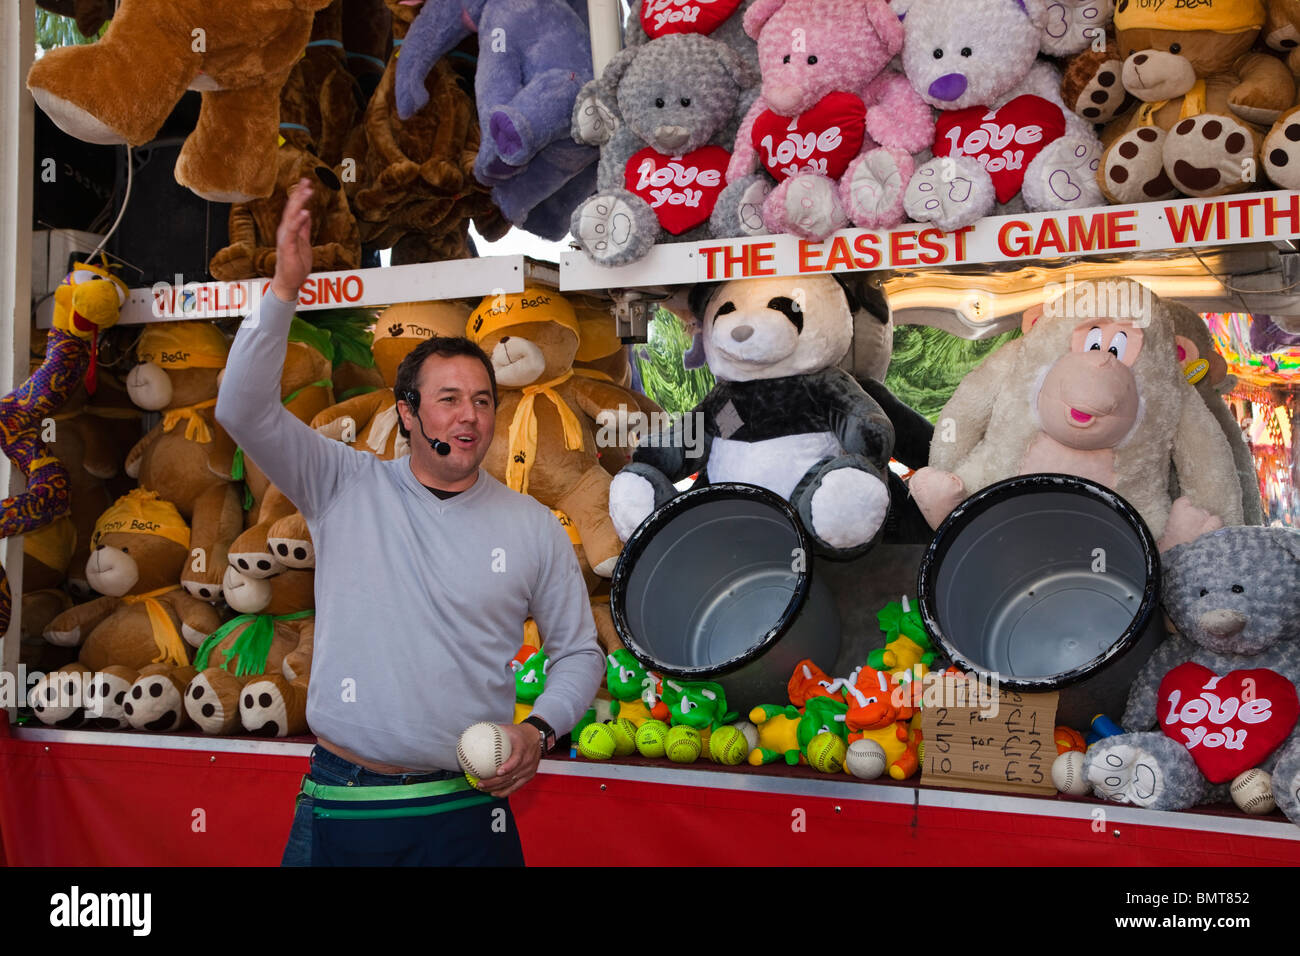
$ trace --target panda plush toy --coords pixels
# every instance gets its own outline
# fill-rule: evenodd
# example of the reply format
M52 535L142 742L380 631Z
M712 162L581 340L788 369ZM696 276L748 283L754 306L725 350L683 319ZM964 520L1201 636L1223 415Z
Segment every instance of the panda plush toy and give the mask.
M741 482L761 486L791 501L821 555L846 560L870 551L887 520L890 504L887 466L896 437L889 417L852 375L837 366L853 343L853 302L845 287L831 275L747 279L700 286L692 290L690 307L700 324L704 357L718 384L690 415L703 426L702 442L687 442L686 423L676 421L668 431L643 439L610 487L610 512L617 532L625 540L646 517L676 494L674 484L697 471L706 482Z

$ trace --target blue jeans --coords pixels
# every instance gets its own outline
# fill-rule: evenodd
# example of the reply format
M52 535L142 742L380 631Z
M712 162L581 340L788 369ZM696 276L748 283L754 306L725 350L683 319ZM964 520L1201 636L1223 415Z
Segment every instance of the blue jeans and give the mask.
M498 800L432 815L376 820L319 820L314 813L315 800L301 792L280 866L372 866L417 865L524 866L523 852L508 801ZM379 774L353 763L319 746L313 749L308 777L317 784L328 786L379 787L458 779L461 773L445 771L423 774ZM465 797L464 793L449 796Z

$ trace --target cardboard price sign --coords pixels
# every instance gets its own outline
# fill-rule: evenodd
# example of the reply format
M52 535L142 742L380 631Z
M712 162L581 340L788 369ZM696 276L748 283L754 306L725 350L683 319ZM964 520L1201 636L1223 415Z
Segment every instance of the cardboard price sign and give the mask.
M1056 755L1053 732L1059 694L1026 694L1001 689L995 698L976 699L966 678L944 677L941 683L942 693L933 705L928 700L922 714L923 751L921 774L926 785L1051 795L1057 792L1051 778L1051 767Z

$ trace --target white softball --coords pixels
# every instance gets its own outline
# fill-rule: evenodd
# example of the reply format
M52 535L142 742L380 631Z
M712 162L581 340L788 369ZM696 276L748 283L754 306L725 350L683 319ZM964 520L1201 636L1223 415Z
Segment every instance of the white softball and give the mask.
M741 732L745 739L749 750L751 752L758 747L758 732L756 726L750 721L734 721L733 726Z
M883 749L875 741L863 738L853 742L848 747L844 762L846 769L854 776L861 779L876 779L883 774L887 763Z
M495 777L500 767L511 755L511 743L498 724L487 722L480 722L469 727L462 734L457 745L457 756L462 770L479 778Z
M1272 792L1271 775L1261 769L1255 768L1247 771L1235 778L1231 785L1230 790L1234 803L1242 810L1251 814L1268 814L1277 807Z
M1058 755L1052 765L1051 776L1053 783L1059 792L1081 797L1091 792L1091 786L1084 773L1084 753L1071 750Z

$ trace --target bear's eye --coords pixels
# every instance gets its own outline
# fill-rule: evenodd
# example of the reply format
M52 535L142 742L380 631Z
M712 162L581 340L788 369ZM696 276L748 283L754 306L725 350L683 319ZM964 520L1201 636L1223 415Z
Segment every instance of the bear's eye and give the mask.
M818 61L817 55L809 55L806 62L810 65L815 65Z
M1231 585L1232 592L1238 594L1244 593L1244 587L1238 584Z
M715 317L724 315L736 311L736 307L734 303L730 301L727 301L716 310Z
M129 548L125 546L123 546L120 550L121 550L121 552L125 554L129 553Z
M960 52L961 56L965 57L969 57L973 54L971 48L967 47L963 47Z
M680 99L680 104L684 107L689 107L691 103L691 99L684 97Z
M1202 587L1199 592L1199 596L1202 597L1206 596L1208 594L1208 590Z
M933 57L937 60L942 59L943 55L942 49L936 48L933 52Z
M783 64L788 64L791 62L791 58L790 54L786 54L782 59Z
M1173 43L1169 48L1169 52L1176 55L1181 52L1181 45L1177 43Z
M663 98L656 98L655 102L656 108L662 108L665 106L665 102Z

